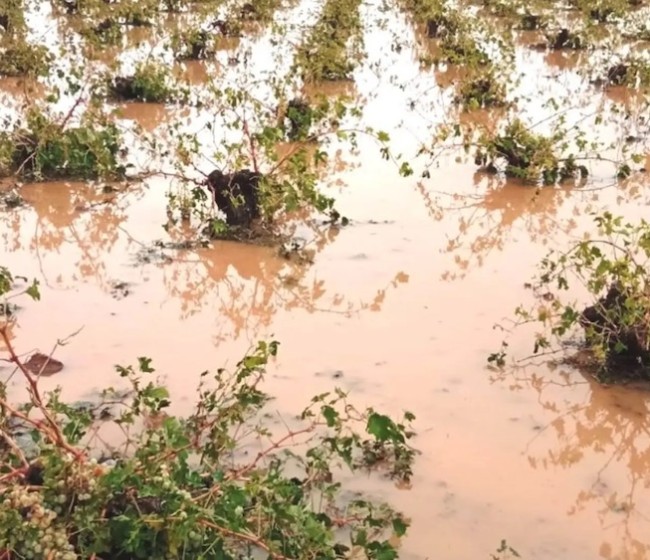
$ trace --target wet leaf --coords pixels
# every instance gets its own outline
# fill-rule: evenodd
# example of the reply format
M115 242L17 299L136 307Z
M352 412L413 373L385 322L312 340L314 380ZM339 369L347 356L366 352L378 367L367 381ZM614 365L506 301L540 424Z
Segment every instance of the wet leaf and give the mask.
M403 518L399 517L393 520L393 530L396 536L400 537L404 535L407 530L409 525Z
M322 414L326 421L328 427L334 427L336 424L339 417L337 411L330 406L323 406L321 410Z
M389 417L376 413L372 413L369 417L367 423L367 432L374 436L380 441L385 441L391 437L392 433L393 423Z
M139 357L138 360L139 368L141 372L146 373L151 373L155 371L155 369L151 366L152 360L151 358L145 357Z

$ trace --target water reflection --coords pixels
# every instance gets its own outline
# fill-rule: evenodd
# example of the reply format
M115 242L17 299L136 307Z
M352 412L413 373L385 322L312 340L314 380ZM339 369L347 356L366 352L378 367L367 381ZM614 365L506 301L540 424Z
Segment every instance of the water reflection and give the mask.
M624 387L600 385L589 377L585 378L574 370L560 369L542 372L528 373L528 367L498 375L496 379L509 382L511 389L534 391L547 419L537 427L537 433L530 441L525 452L530 466L536 470L551 471L557 469L583 471L582 462L589 467L575 497L567 496L567 516L593 516L602 528L602 542L599 547L600 556L605 559L624 558L632 560L645 559L650 551L646 536L648 519L638 507L650 486L650 394L647 387Z
M131 102L120 105L117 109L117 115L121 118L135 121L144 131L151 132L165 122L174 110L173 108L160 104L136 102Z
M11 228L4 228L3 239L6 251L28 250L35 255L46 285L52 282L60 284L90 277L96 278L100 285L104 284L106 254L115 247L119 236L119 227L125 220L125 188L118 186L102 186L83 183L58 183L50 182L26 185L19 191L28 206L11 214ZM69 248L78 253L74 264L67 262L64 268L72 271L67 279L64 271L56 259L56 255L63 252L69 257ZM128 190L131 195L137 194L137 187ZM51 269L48 265L49 261L55 263Z
M310 227L292 231L296 239L303 239L300 251L281 256L278 249L230 242L214 242L209 248L189 250L182 248L196 239L196 230L183 224L168 228L161 241L151 243L157 232L163 233L163 224L146 216L152 212L144 190L137 186L124 190L119 185L105 190L102 186L79 183L42 183L24 186L21 193L27 205L21 210L3 214L2 242L5 253L34 255L37 269L44 285L62 287L90 279L111 296L116 297L116 282L127 287L130 280L159 276L165 289L162 297L180 302L179 312L181 320L205 312L218 318L214 331L215 340L236 339L245 334L252 336L271 326L278 311L300 310L309 313L335 313L347 317L364 311L377 312L381 309L389 292L408 282L409 276L400 270L388 281L368 282L361 297L354 299L346 292L328 288L328 278L338 277L337 268L325 262L315 268L309 264L337 239L342 230L338 227L314 222ZM127 305L137 304L138 296L128 291ZM152 294L141 294L141 298L151 299ZM136 266L125 270L129 263Z
M211 247L175 260L163 267L163 280L168 294L181 302L181 317L186 318L209 309L218 319L214 335L216 340L235 339L245 334L253 336L271 326L275 316L280 310L289 311L299 310L309 313L333 313L348 317L364 311L379 312L389 291L409 281L408 275L400 270L385 286L369 286L370 294L355 302L343 292L329 290L326 279L330 272L325 265L315 269L299 259L284 258L273 248L221 241ZM336 239L341 231L336 227L314 229L316 237L306 246L310 261Z
M445 272L442 278L449 280L461 278L471 267L482 266L489 255L494 251L500 251L511 241L514 235L524 230L532 242L545 245L550 235L559 231L568 233L577 226L575 219L558 220L556 216L560 207L571 197L580 201L579 193L572 193L572 187L538 188L527 186L513 180L504 181L500 177L477 172L473 174L473 184L480 193L474 194L453 193L447 194L429 192L423 184L418 188L432 218L438 222L451 213L458 217L454 233L450 234L444 252L453 255L457 269Z

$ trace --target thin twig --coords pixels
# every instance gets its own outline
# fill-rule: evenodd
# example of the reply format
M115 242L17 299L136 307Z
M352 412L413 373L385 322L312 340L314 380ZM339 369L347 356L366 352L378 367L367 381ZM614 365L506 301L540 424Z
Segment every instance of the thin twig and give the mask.
M207 520L202 520L198 523L204 526L215 530L225 536L240 540L245 541L265 551L275 560L290 560L290 558L274 551L257 536L253 534L237 532L218 525Z

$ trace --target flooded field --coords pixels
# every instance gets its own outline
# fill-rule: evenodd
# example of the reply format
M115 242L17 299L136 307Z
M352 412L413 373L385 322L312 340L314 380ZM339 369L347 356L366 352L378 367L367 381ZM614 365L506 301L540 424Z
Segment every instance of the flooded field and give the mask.
M276 2L263 22L245 22L238 37L219 37L211 54L199 60L178 60L169 39L177 29L196 28L240 4L190 2L182 13L155 14L149 27L121 26L115 43L86 46L89 15L63 13L64 2L26 3L24 11L27 41L47 47L54 57L42 77L0 77L0 109L8 130L33 105L76 124L84 108L107 111L123 137L126 177L50 177L11 168L3 182L0 212L0 263L18 276L38 279L42 301L21 300L11 332L18 353L54 352L64 370L39 382L46 391L60 385L67 400L83 400L121 382L113 367L148 355L173 398L172 409L180 414L194 402L201 371L233 366L259 340L279 340L280 352L270 365L264 387L274 398L268 409L289 419L314 395L340 386L360 407L371 406L391 414L415 413L413 445L419 450L410 484L387 484L365 475L348 482L367 495L391 502L412 524L398 549L401 559L488 559L503 538L526 559L645 559L650 553L650 395L643 387L602 385L583 372L539 358L520 366L488 367L487 357L498 349L516 306L532 301L527 285L545 254L595 234L594 215L608 211L634 222L646 217L650 191L650 143L650 8L630 2L600 20L581 4L496 2L448 4L445 19L426 18L435 2L376 0L344 3L346 15L358 13L359 27L351 26L349 80L316 80L320 52L305 49L307 62L294 66L324 10L321 0ZM331 225L305 187L276 212L283 239L275 243L207 239L204 230L214 209L193 190L214 168L276 171L289 154L307 149L326 153L326 163L292 167L286 180L298 183L311 177L344 218ZM489 152L488 141L515 119L552 140L557 157L577 156L569 180L530 181L530 177L488 172L490 161L477 166L477 150ZM159 103L104 97L95 81L103 71L126 77L142 60L161 65L178 92ZM275 138L275 107L290 91L309 99L328 99L317 140ZM502 104L466 96L471 73L477 72L492 93L504 87ZM509 337L509 354L522 359L532 353L532 329L524 328ZM7 365L0 368L10 393L23 391L24 381ZM461 37L451 12L478 46L447 46L449 36ZM581 49L557 37L563 30L579 31ZM271 131L255 150L250 131ZM525 26L525 15L540 14L545 24ZM618 62L629 71L620 79L613 79ZM334 116L337 102L349 109Z

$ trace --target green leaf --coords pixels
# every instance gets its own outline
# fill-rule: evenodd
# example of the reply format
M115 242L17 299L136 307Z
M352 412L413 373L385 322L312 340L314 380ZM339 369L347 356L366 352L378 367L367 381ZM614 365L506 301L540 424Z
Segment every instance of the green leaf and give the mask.
M399 172L401 176L406 177L407 177L413 174L413 170L410 165L406 162L403 162L400 167L400 168Z
M27 288L26 292L33 300L38 301L41 299L40 292L38 286L39 286L39 282L35 279L34 279L32 284Z
M152 399L159 400L164 400L169 398L169 393L166 387L159 386L157 387L152 387L151 391L150 391L149 395Z
M339 416L338 412L330 406L325 405L321 408L321 412L326 421L328 427L332 427L336 426Z
M151 373L155 371L155 369L151 366L152 360L151 358L145 357L138 357L139 368L141 372L146 373Z
M396 536L399 537L403 536L406 532L408 528L409 524L401 517L396 517L398 518L393 519L393 530Z
M368 544L368 550L370 558L378 560L395 560L397 557L397 553L393 546L392 546L387 542L382 542L374 541Z
M380 441L385 441L392 437L394 426L392 420L387 416L376 413L371 413L367 422L367 432L372 435Z

